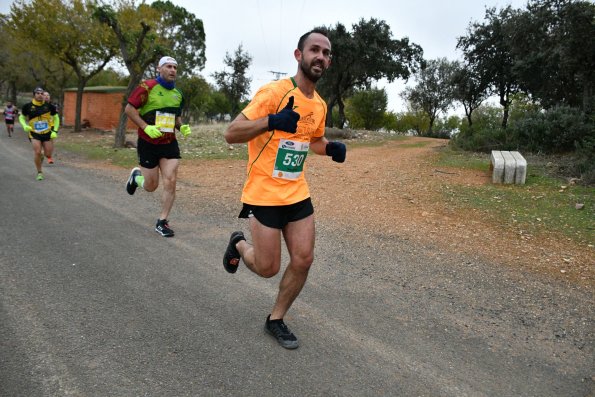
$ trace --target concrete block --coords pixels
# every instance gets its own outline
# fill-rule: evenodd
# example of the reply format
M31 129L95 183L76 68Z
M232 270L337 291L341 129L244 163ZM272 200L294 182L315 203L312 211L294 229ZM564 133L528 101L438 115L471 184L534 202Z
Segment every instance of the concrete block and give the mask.
M504 177L504 165L505 167L504 159L500 151L495 151L494 149L491 153L491 158L492 180L493 183L503 183Z
M512 184L515 182L516 160L509 151L501 151L502 155L504 159L504 184Z
M527 162L523 156L517 151L498 151L494 150L491 154L491 161L490 168L492 171L492 183L519 184L525 184L527 169Z
M527 169L527 162L521 154L517 151L511 151L512 156L514 157L516 162L515 177L514 184L525 184Z

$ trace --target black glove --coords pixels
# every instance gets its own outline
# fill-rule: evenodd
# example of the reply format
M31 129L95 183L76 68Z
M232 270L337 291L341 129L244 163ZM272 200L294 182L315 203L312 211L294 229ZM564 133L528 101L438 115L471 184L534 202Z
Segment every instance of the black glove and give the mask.
M300 116L297 112L293 111L294 98L295 97L291 96L285 108L282 109L279 113L275 114L270 114L268 120L268 130L278 130L290 133L295 133L297 129L297 123L300 118Z
M331 156L333 161L340 163L344 163L346 156L346 145L340 142L332 141L327 144L325 149L326 155Z

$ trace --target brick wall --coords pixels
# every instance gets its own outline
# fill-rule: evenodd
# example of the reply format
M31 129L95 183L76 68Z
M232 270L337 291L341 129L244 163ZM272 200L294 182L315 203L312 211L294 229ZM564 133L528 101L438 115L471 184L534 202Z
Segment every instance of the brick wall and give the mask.
M115 91L113 89L105 90L99 89L95 90L91 87L85 89L82 100L81 117L81 122L87 119L90 123L90 127L105 130L115 130L118 126L121 107L125 90ZM64 96L63 123L70 126L74 125L76 106L76 91L64 91ZM135 130L137 126L128 119L127 126L127 130Z

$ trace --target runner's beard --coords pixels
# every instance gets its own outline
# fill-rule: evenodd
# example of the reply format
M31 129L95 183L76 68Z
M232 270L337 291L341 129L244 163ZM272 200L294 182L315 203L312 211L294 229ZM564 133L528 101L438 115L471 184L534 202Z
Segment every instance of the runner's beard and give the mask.
M321 74L316 74L311 71L312 64L308 65L307 66L303 59L302 61L299 65L302 71L306 77L314 83L316 83L322 76L326 70L322 64L320 65L322 69Z

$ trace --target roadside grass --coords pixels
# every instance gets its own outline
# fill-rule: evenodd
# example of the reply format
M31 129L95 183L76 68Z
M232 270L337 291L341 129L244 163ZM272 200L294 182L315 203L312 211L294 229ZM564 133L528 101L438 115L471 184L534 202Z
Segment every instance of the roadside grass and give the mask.
M216 159L247 159L247 144L237 144L231 145L226 143L222 135L229 124L220 124L192 125L192 133L188 138L178 138L180 147L182 158L187 159L205 159L209 160Z
M56 140L56 147L80 155L86 159L107 161L111 164L128 168L137 165L137 156L135 148L114 148L115 132L72 133L66 128L62 130L61 139ZM192 125L192 135L186 138L178 137L181 154L183 159L247 159L247 145L243 144L235 145L228 145L223 138L223 133L228 124L209 124L207 125ZM126 140L136 142L136 133L127 134Z
M177 135L181 153L183 159L201 159L205 160L222 159L235 159L248 160L247 144L227 144L223 138L223 134L228 125L227 123L219 123L215 124L208 124L192 125L192 134L186 138ZM91 134L84 132L75 134L71 132L72 128L63 128L61 137L66 138L57 140L56 146L70 152L76 153L90 160L105 160L112 164L124 167L130 167L135 165L137 161L136 150L129 148L114 148L114 132L106 132L98 133L93 131L93 139L90 138ZM406 140L410 137L396 134L367 131L356 131L332 129L325 134L329 140L337 139L343 141L351 148L360 147L379 146L390 140ZM127 134L127 140L136 142L136 133ZM420 143L410 147L421 147L426 143Z
M59 150L63 149L69 152L77 154L89 160L102 161L127 168L134 166L137 162L137 155L135 149L127 148L114 148L114 134L108 134L94 135L91 140L85 132L78 134L67 132L63 129L60 134L60 138L56 140L55 147Z
M558 233L579 243L595 245L595 188L569 184L566 180L548 174L547 163L540 161L532 162L529 158L526 185L503 185L489 184L480 186L450 185L443 189L443 197L450 205L463 209L476 209L495 221L514 229L524 238L544 233ZM490 163L489 155L454 151L446 147L440 154L435 165L466 169L487 171ZM582 204L582 209L576 208Z
M440 152L440 155L436 164L438 166L458 168L483 171L489 168L490 158L488 154L482 153L475 153L452 150L451 148L447 147Z
M468 186L457 184L449 184L442 189L443 199L455 208L479 210L485 216L504 226L511 227L525 238L541 233L559 233L577 242L595 245L595 188L569 184L566 180L551 174L550 157L529 158L526 185L498 185ZM114 165L130 168L137 164L136 150L132 148L114 148L114 132L70 134L67 129L56 142L57 148L78 154L88 159L106 161ZM192 125L192 134L186 139L180 138L179 142L182 158L191 160L232 159L247 159L247 144L229 145L223 140L223 133L228 124ZM327 138L343 140L350 148L379 146L390 140L404 141L399 147L412 148L426 146L425 142L407 143L408 136L364 131L340 132L331 131ZM448 147L441 149L435 161L436 166L485 171L489 169L490 159L488 154L455 151ZM136 134L129 134L127 140L136 141ZM576 204L584 204L581 210L576 209Z
M432 142L426 141L422 142L408 143L405 143L398 146L401 148L421 148L429 145Z

